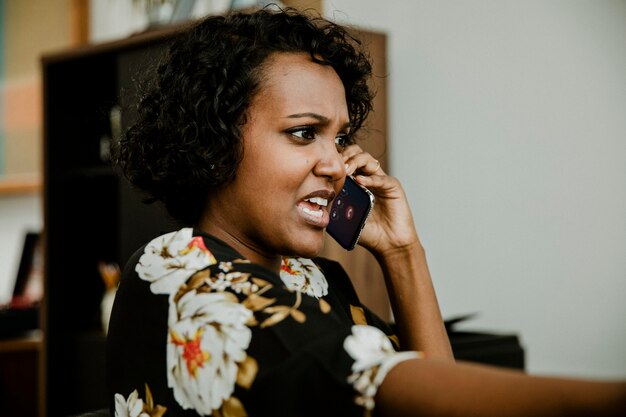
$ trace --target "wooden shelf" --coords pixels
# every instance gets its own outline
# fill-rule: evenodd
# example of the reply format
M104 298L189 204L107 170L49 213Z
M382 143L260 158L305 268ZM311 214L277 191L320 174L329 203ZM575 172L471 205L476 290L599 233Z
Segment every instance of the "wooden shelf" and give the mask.
M25 174L23 175L14 175L0 176L0 195L9 195L26 194L39 193L42 189L42 180L40 175L36 174Z
M42 334L40 330L36 330L21 337L6 339L0 339L0 353L6 352L27 351L31 350L36 351L40 350L42 346Z

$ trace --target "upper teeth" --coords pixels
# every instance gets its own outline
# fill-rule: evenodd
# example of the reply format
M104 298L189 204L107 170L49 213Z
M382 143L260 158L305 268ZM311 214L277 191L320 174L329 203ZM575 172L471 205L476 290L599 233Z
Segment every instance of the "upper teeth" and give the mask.
M328 203L328 200L320 197L315 197L311 198L308 198L304 200L306 201L320 205L326 207Z

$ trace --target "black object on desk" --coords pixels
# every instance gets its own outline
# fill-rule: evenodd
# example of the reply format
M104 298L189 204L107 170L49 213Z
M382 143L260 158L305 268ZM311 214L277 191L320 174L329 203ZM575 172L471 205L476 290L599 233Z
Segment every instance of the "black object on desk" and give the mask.
M453 331L449 336L451 345L455 359L524 370L525 368L525 362L524 351L517 336L513 334L496 334L473 332L465 332Z
M455 359L459 360L475 362L491 365L524 370L525 368L525 353L517 335L513 334L506 334L464 331L458 331L453 328L455 324L475 316L474 313L449 320L446 320L445 325Z

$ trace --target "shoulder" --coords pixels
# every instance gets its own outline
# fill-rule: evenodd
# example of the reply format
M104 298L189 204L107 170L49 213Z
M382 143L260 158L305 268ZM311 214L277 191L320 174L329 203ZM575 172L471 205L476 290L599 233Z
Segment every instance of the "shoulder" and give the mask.
M322 257L318 257L313 260L320 268L322 272L332 283L334 290L345 297L344 301L353 304L360 304L359 298L353 285L347 273L341 264L337 261Z
M328 258L322 257L317 257L312 260L321 268L321 270L328 274L339 274L343 276L347 277L347 274L340 263L334 260Z

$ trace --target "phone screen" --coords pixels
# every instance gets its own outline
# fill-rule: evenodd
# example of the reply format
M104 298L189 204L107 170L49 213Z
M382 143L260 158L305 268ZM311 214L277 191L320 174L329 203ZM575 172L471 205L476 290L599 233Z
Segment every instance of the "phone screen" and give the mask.
M358 184L352 177L348 176L340 193L333 201L330 212L330 222L327 228L327 232L344 248L352 251L358 242L360 235L374 203L374 197L372 193L364 187Z

